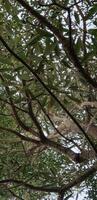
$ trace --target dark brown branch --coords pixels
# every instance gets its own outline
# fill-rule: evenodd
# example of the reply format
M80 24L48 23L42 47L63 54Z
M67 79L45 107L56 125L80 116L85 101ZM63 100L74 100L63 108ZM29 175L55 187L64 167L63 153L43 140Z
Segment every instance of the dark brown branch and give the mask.
M31 91L30 93L31 97L35 99L36 99L36 100L40 106L41 108L41 109L50 122L52 126L59 135L65 139L67 138L62 134L61 133L56 127L51 119L44 108L43 107L39 100L38 99L33 97Z
M76 153L69 148L67 148L58 143L48 139L49 138L46 139L44 144L49 147L53 147L51 148L55 149L60 152L66 155L67 155L68 158L73 161L77 163L81 163L87 160L86 156L85 158L81 153Z
M50 122L52 126L58 134L66 140L70 142L76 146L81 152L82 150L79 146L79 145L75 143L72 139L66 138L58 129L57 127L56 129L56 127L51 119L43 107L38 99L36 99L36 100L40 106L43 112Z
M94 174L97 170L97 161L92 167L88 169L80 175L79 175L74 179L67 184L63 184L65 185L62 187L58 187L42 186L34 186L30 184L23 181L14 179L10 179L0 180L0 185L7 184L7 185L10 184L14 183L18 185L20 185L26 188L27 189L29 189L34 191L38 191L42 192L40 191L49 192L54 192L59 194L63 194L71 188L81 183L89 177L89 176Z
M23 0L17 0L17 2L19 2L30 14L34 16L39 20L41 24L43 24L47 27L48 27L50 31L52 31L54 35L58 38L62 45L65 51L67 52L68 56L73 63L76 68L77 68L81 75L85 78L87 82L93 86L95 88L97 88L97 84L96 79L92 79L90 76L81 65L80 59L77 56L73 47L73 44L71 49L70 47L70 43L69 39L65 38L61 32L60 33L59 29L54 26L42 15L41 15L35 10L27 3ZM2 39L1 40L2 42Z
M28 92L26 89L26 93L28 100L28 105L29 109L28 107L30 113L29 113L32 119L40 132L40 138L42 143L47 146L55 149L62 153L66 154L68 158L72 160L77 163L78 163L82 162L86 160L80 153L76 153L74 152L69 148L64 147L61 145L53 141L52 141L45 137L39 124L37 120L33 114L31 103L29 100L30 100L29 97ZM28 127L25 127L27 126L23 123L22 122L18 116L17 112L14 107L14 103L13 102L10 94L9 87L7 86L5 86L7 93L9 97L9 98L12 108L13 111L17 121L19 125L23 128L25 129L23 130L29 131ZM2 76L1 74L0 76L1 78L4 83L5 83L5 81L3 77ZM12 132L15 134L16 134L21 137L19 134L14 131ZM9 129L10 131L12 130L10 129ZM23 83L24 85L24 80ZM7 132L7 129L6 130ZM32 130L31 131L32 133Z
M76 0L75 0L76 6L77 9L82 19L83 23L83 50L84 54L83 52L84 58L85 58L87 52L86 49L86 32L87 34L86 25L86 16L84 16L84 15L78 4L76 2Z
M62 193L60 194L59 195L57 200L64 200L64 193Z
M79 4L80 3L82 3L82 0L78 0L80 1L76 2L70 6L68 7L71 8Z
M72 26L71 19L71 11L72 10L68 9L68 13L69 25L69 39L70 43L69 41L70 46L70 50L73 44L72 41L72 29L71 24Z
M11 179L4 179L6 180L1 180L0 183L0 185L5 184L10 184L14 183L18 185L20 185L30 190L38 191L42 192L40 191L49 192L53 192L58 193L60 189L61 188L53 187L48 187L50 186L46 187L48 186L42 186L38 187L40 186L35 186L31 184L25 182L21 180Z
M18 114L13 101L11 96L9 88L6 83L2 75L0 73L0 77L3 82L5 86L6 92L8 96L10 103L10 105L12 109L14 116L17 122L23 129L27 131L32 132L31 128L26 125L23 123L18 115Z
M20 139L24 141L31 142L32 144L32 142L36 144L39 144L41 142L39 141L26 136L22 135L18 132L9 128L1 127L0 125L0 130L9 132L14 134L20 138Z
M26 89L26 93L28 100L28 103L30 115L34 122L40 132L40 136L41 142L45 145L49 147L51 147L61 152L61 153L65 153L69 159L73 160L75 162L79 163L84 161L86 159L82 156L81 155L81 154L73 152L71 149L64 147L61 145L53 141L52 141L45 137L39 124L34 115L32 110L30 109L32 109L31 102L29 100L30 100L28 95L28 91ZM29 131L31 130L32 133L32 130L31 129L29 130L29 127L28 127L22 122L18 116L16 109L15 110L14 104L11 97L10 93L9 88L8 86L5 86L7 93L8 94L12 109L18 123L24 130ZM26 138L22 137L19 133L18 135L18 132L13 131L14 134L16 134L24 139ZM3 77L2 76L1 74L0 76L1 78L4 83L5 83L5 81ZM36 143L37 143L37 141L33 141ZM9 131L11 131L12 132L10 128ZM6 131L8 130L7 128ZM38 142L39 144L39 141Z
M88 169L79 176L76 176L75 179L74 179L69 183L66 185L64 185L60 192L60 193L64 192L64 193L70 189L71 188L77 185L78 184L79 184L88 178L89 176L94 174L97 170L97 161L92 167Z
M39 132L39 136L41 140L41 141L45 140L45 137L41 127L39 123L37 118L36 118L32 109L32 105L31 100L29 93L29 91L26 87L26 81L24 80L22 80L25 92L27 98L27 102L28 106L29 116L30 116L32 120L35 124Z
M12 189L7 188L7 191L11 193L13 197L14 197L20 200L24 200L24 199L20 197L11 190Z
M27 114L28 114L28 111L25 110L15 105L14 105L16 109L21 111ZM11 105L10 102L9 103L6 99L2 99L0 96L0 101L1 101L9 105Z
M0 40L1 40L3 44L12 55L24 65L26 66L26 68L30 70L30 71L36 78L46 90L55 100L60 106L68 115L77 126L79 129L84 135L88 141L89 142L96 153L97 155L97 149L94 144L92 140L91 140L87 134L78 122L74 117L67 109L60 101L47 86L41 79L38 75L36 72L35 74L35 72L30 65L29 65L12 50L7 44L4 39L0 36ZM10 96L10 100L12 101L10 101L13 106L15 112L16 114L16 110L11 98ZM18 117L17 114L16 116Z

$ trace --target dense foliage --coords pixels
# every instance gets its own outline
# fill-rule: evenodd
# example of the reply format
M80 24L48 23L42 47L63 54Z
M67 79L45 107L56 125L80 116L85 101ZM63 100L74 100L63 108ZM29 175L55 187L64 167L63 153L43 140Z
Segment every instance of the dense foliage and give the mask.
M96 199L97 195L96 177L97 163L96 159L97 153L97 62L97 2L88 0L83 1L81 0L47 0L0 0L0 35L0 43L1 47L0 54L0 199L12 199L12 198L25 200L56 199L60 200L64 199L68 199L76 195L76 199L80 199L80 194L83 190L87 199Z

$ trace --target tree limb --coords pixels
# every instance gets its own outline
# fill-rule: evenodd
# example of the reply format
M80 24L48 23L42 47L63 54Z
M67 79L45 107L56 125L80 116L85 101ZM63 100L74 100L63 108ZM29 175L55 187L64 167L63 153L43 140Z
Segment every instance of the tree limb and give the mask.
M46 90L55 100L67 114L78 127L84 135L88 141L89 142L96 153L97 155L97 149L94 144L93 142L88 136L84 130L78 122L73 116L67 109L60 101L47 86L41 79L37 74L38 73L35 73L31 66L27 64L24 60L21 59L23 58L21 58L8 46L4 39L0 36L0 39L3 44L12 55L23 64L27 67L26 68L30 70L30 71L36 78ZM11 98L10 97L10 101L12 105L14 110L13 109L14 113L15 111L16 117L18 117L16 113L16 110L13 103Z
M65 184L61 187L57 187L43 186L35 186L31 184L25 182L21 180L13 179L8 179L0 180L0 185L4 185L2 184L6 185L4 184L10 185L14 183L14 184L21 185L21 186L34 191L39 191L50 192L54 192L60 194L62 194L69 190L71 188L81 183L86 180L89 176L94 174L97 170L97 161L93 166L89 168L84 172L82 172L82 174L75 177L75 179L73 178L74 179L67 184Z
M67 53L70 59L70 61L71 59L74 65L78 70L82 76L86 79L89 84L90 84L95 88L97 88L97 84L96 79L92 79L90 76L81 65L81 63L75 52L74 47L73 49L73 44L71 49L70 47L70 43L69 39L65 38L61 32L60 33L59 29L54 26L42 15L41 15L35 10L27 3L23 0L17 0L17 2L19 2L29 13L37 18L40 23L45 25L45 26L49 28L49 30L53 32L54 35L58 38L62 45L64 49Z

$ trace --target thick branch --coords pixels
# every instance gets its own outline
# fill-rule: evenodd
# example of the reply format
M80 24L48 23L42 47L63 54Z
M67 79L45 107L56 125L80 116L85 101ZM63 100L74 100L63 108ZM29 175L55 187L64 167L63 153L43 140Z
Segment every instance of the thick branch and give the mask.
M77 163L80 163L86 161L87 159L88 158L84 157L85 156L80 153L76 153L69 148L67 148L58 143L48 139L48 137L45 141L44 145L45 145L54 149L55 149L60 152L66 155L68 158Z
M49 192L53 192L57 193L62 194L69 190L71 188L81 183L89 177L89 176L94 174L97 170L97 161L92 167L88 169L80 175L75 177L75 179L74 179L67 184L63 184L65 185L61 188L62 187L56 187L42 186L38 187L40 186L35 186L25 182L21 180L11 179L0 180L0 185L6 184L8 185L14 183L18 185L20 185L26 188L27 189L29 189L34 191L38 191L42 192L40 191Z
M18 132L9 128L1 127L0 125L0 130L9 132L14 134L20 138L21 140L29 142L32 142L36 144L39 144L41 142L38 140L32 139L32 138L22 135Z
M3 44L12 55L23 64L27 67L26 68L30 70L30 71L36 78L46 90L55 100L68 115L78 127L84 135L88 141L91 145L95 152L97 153L97 149L92 141L85 132L83 128L81 126L77 121L67 109L60 101L47 86L41 79L37 74L38 73L35 73L31 66L27 64L24 60L21 60L23 59L19 57L7 44L1 36L0 35L0 39ZM10 100L12 101L11 98ZM12 102L11 103L12 105ZM14 104L13 105L14 107ZM15 110L15 107L14 108Z
M97 84L96 80L91 78L90 76L81 65L80 61L77 56L73 47L73 45L71 49L70 47L70 42L67 38L66 39L63 35L59 30L59 29L52 25L45 17L41 15L35 10L27 3L23 0L17 0L17 2L19 2L29 13L37 18L40 22L40 23L45 25L45 26L49 28L49 30L53 32L54 34L59 40L63 46L64 49L67 53L69 57L72 61L74 65L78 70L82 76L86 79L86 81L90 84L95 88L97 88Z
M38 187L40 186L35 186L25 182L21 180L11 179L4 179L6 180L1 180L0 183L0 185L5 184L9 185L10 184L14 183L18 185L20 185L30 190L38 191L42 192L41 191L48 192L52 192L59 193L57 192L61 189L56 187L51 187L47 186L49 187L45 186L42 186Z
M91 168L87 169L87 171L82 173L82 175L74 177L76 178L74 179L69 183L63 186L62 191L61 189L61 193L64 192L64 193L70 189L71 188L77 185L78 184L79 184L89 177L89 176L94 174L97 170L97 161Z

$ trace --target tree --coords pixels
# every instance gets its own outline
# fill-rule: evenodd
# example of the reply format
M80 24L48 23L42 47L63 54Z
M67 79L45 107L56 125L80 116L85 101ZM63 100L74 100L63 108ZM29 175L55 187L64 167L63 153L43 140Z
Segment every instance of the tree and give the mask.
M1 43L0 68L0 133L0 146L1 150L0 155L0 166L1 170L0 181L0 194L2 199L9 199L13 196L17 199L37 199L48 198L53 192L59 200L71 197L74 190L71 188L76 188L91 175L94 175L97 169L97 163L96 159L97 151L97 96L97 80L96 82L97 71L96 67L97 63L97 40L97 16L97 5L96 1L72 1L66 0L65 2L60 0L45 1L23 0L1 1L1 34L0 39ZM88 179L86 184L92 179Z

